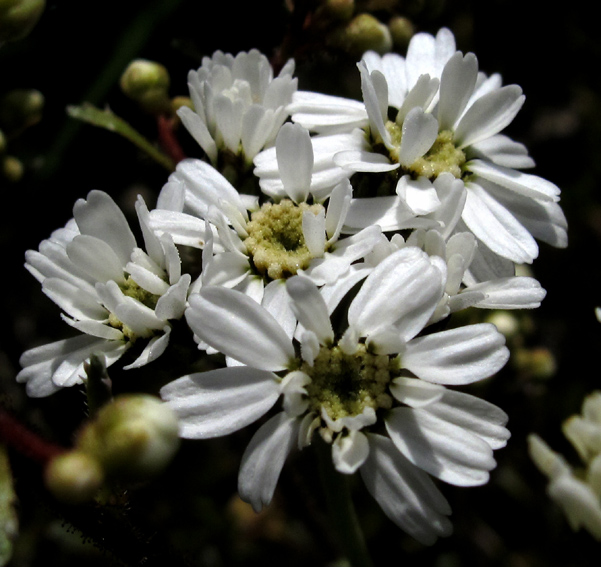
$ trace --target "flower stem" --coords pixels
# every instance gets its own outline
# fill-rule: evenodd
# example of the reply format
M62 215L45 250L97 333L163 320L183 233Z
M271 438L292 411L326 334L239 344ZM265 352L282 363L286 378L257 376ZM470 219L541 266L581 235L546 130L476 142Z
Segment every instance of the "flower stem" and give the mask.
M333 465L331 454L331 447L320 439L315 442L321 478L330 517L333 526L337 533L342 551L352 567L373 567L365 542L363 534L352 502L351 493L347 476L336 471Z

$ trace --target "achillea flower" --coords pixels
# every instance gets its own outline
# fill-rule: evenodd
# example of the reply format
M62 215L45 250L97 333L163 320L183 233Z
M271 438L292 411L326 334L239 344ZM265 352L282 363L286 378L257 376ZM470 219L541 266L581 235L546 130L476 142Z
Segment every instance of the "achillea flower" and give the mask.
M302 272L319 285L327 284L346 274L352 264L370 252L381 236L380 228L374 225L344 239L340 236L352 196L351 184L344 176L336 186L321 186L314 194L313 173L313 148L308 132L299 125L286 124L281 128L276 141L276 158L282 189L274 192L274 197L260 204L257 197L241 194L212 166L200 160L185 160L179 164L159 196L157 208L151 212L152 225L156 230L170 233L176 243L203 248L203 272L193 287L220 285L245 291L260 302L269 303L274 294L282 298L288 298L282 285L288 277Z
M363 217L374 223L385 219L388 231L414 227L416 219L439 211L442 205L435 182L441 175L449 173L464 183L465 202L461 215L462 230L471 231L494 256L517 263L531 263L539 254L535 238L559 247L567 245L566 220L558 204L560 191L554 184L537 176L518 171L535 165L525 147L500 133L513 119L526 99L518 85L502 86L498 73L489 77L479 71L476 56L456 51L452 33L443 28L435 37L419 33L411 40L406 59L394 53L380 56L373 52L366 53L359 64L364 104L315 93L297 93L289 109L294 120L317 132L343 131L358 126L366 135L357 145L334 155L335 164L354 172L384 177L391 186L388 197L354 198L347 225L351 231L365 227Z
M184 376L163 387L160 395L179 416L181 437L200 439L222 436L240 429L266 415L280 398L284 408L261 425L243 455L239 478L239 493L258 511L271 501L283 463L294 447L307 447L316 433L331 445L334 467L344 475L359 471L369 491L395 523L421 542L429 544L451 532L450 507L427 474L456 485L467 486L485 484L494 465L493 450L503 446L510 435L504 426L508 417L500 409L473 396L449 390L446 386L469 384L494 374L509 358L504 338L492 324L479 324L418 337L440 301L445 281L445 262L411 246L389 255L368 275L348 309L348 329L340 336L334 332L326 304L314 282L301 275L290 278L285 285L299 326L283 327L273 315L246 295L220 286L207 286L191 296L186 316L191 328L200 339L227 356L229 367Z
M49 395L61 388L83 382L84 363L93 354L103 355L108 366L114 363L138 340L147 340L147 344L136 360L125 368L134 368L147 364L162 354L168 344L171 327L169 320L182 318L186 304L191 275L181 273L180 257L173 241L168 234L157 236L149 227L149 212L141 197L137 200L136 209L147 251L138 248L135 237L123 213L108 194L95 190L75 203L72 219L40 244L39 251L26 251L26 267L42 284L42 291L64 311L63 320L83 334L26 351L21 358L22 369L17 376L17 381L26 383L29 396L37 397Z
M182 122L204 151L213 164L217 164L219 153L227 150L234 155L242 155L247 166L251 166L254 156L261 150L272 145L281 126L289 116L286 107L297 87L297 79L293 78L294 61L290 59L275 79L268 59L257 50L242 52L235 56L217 51L210 57L204 57L200 68L189 72L188 83L194 110L184 107L177 110Z

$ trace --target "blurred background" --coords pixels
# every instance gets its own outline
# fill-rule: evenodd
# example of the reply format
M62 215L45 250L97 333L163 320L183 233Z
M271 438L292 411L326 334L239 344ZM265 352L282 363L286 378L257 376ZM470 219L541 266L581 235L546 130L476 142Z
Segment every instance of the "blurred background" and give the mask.
M526 435L534 431L576 465L579 458L561 432L561 422L579 411L585 394L600 388L601 326L593 312L601 302L601 41L588 1L576 0L558 5L525 0L398 0L356 2L385 23L395 14L409 18L414 30L435 33L443 25L454 31L459 49L476 53L481 71L502 73L504 84L517 83L523 88L527 102L505 133L526 144L537 165L532 172L555 183L563 190L561 203L569 224L569 248L560 251L543 244L531 272L548 292L542 306L534 312L515 314L522 330L510 343L513 358L501 373L470 390L505 409L512 435L507 447L496 452L498 466L487 486L466 489L441 486L453 509L454 535L429 548L419 545L388 521L358 479L352 479L355 502L375 564L444 567L581 567L597 565L601 544L585 532L573 533L558 507L546 497L546 479L533 465L527 453ZM86 411L83 393L74 387L44 399L30 400L15 379L22 351L69 335L69 327L60 320L58 308L41 293L39 283L23 268L24 254L70 218L74 201L97 188L111 194L129 215L138 192L151 207L169 172L120 136L69 117L65 108L87 102L110 108L153 142L157 139L157 122L120 91L118 78L132 59L141 57L163 63L171 77L170 95L187 95L186 74L217 49L230 53L257 48L271 58L283 44L295 58L300 89L360 97L355 55L306 41L290 11L295 2L203 2L181 0L135 3L106 0L98 5L70 0L48 1L38 22L26 37L0 46L0 98L16 89L34 89L43 95L43 106L35 122L9 140L4 154L18 159L17 169L0 177L1 304L0 397L4 408L45 439L68 446ZM46 565L51 556L55 565L165 565L219 566L286 565L333 565L339 557L311 451L294 456L285 466L273 504L259 516L236 498L236 477L240 458L254 427L223 439L185 443L165 473L154 481L130 487L106 507L69 507L56 502L43 487L39 465L18 452L8 451L16 490L19 529L8 564L17 567ZM112 377L121 391L135 390L143 376L132 373ZM182 131L182 144L190 157L200 157L200 151ZM322 40L327 32L321 29L310 41ZM316 2L296 2L297 7L311 8Z

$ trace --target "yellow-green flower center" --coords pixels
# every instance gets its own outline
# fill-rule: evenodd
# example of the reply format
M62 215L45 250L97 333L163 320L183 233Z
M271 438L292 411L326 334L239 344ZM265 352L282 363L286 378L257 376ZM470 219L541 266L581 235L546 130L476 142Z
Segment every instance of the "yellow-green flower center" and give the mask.
M135 299L144 305L154 310L160 297L159 295L153 294L142 288L129 276L128 276L123 284L119 286L124 295ZM108 324L113 327L120 330L127 339L133 342L137 337L133 330L117 318L117 316L111 312L109 313Z
M273 280L288 277L296 274L301 269L306 269L313 257L305 242L302 224L303 212L309 211L317 215L323 208L320 204L310 205L304 203L296 204L289 200L282 200L279 204L265 203L260 209L251 215L251 219L246 226L248 236L244 241L248 255L259 273Z
M410 174L416 178L422 176L432 181L445 172L449 172L457 178L461 178L463 173L462 167L466 161L465 153L455 146L452 130L444 130L439 133L432 147L412 164L401 168L401 172ZM392 161L398 163L402 134L401 127L394 122L389 121L386 126L391 138L394 149L385 149Z
M351 355L346 354L337 346L321 348L311 367L305 362L300 369L312 379L306 387L309 401L309 409L320 415L322 407L332 420L360 415L367 406L376 410L380 408L391 408L393 398L387 393L389 381L397 374L397 363L388 356L369 353L363 345L359 345L357 352Z

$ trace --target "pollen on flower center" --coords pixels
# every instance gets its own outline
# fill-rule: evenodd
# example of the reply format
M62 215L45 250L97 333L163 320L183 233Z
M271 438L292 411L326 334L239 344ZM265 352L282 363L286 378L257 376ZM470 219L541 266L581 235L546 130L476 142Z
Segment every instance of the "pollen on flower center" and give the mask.
M127 277L124 283L119 286L125 296L130 297L138 301L147 307L148 307L154 310L160 297L140 287L131 277ZM134 341L137 337L133 330L122 322L115 314L111 312L108 319L108 324L113 327L120 330L127 339Z
M379 408L391 408L392 398L387 392L388 385L391 380L394 366L388 356L370 354L363 345L359 345L357 352L351 355L346 354L337 346L321 348L311 367L305 362L300 370L310 376L311 381L306 387L310 409L320 415L322 407L332 420L359 415L369 406L375 410Z
M302 225L302 219L304 211L310 211L316 214L322 209L322 204L309 205L305 203L296 204L289 200L284 200L277 204L265 203L259 211L254 212L246 226L248 236L244 241L248 253L255 267L259 273L273 279L285 278L296 274L298 270L307 268L313 256L306 245Z
M408 173L415 177L424 176L432 181L445 172L449 172L457 178L462 178L462 167L466 161L465 153L460 149L455 146L452 131L445 130L440 132L431 148L421 157L408 167L406 166L402 168L403 172ZM391 142L396 147L392 150L388 150L389 157L393 161L398 162L402 135L401 129L395 122L388 122L386 126L391 138Z

